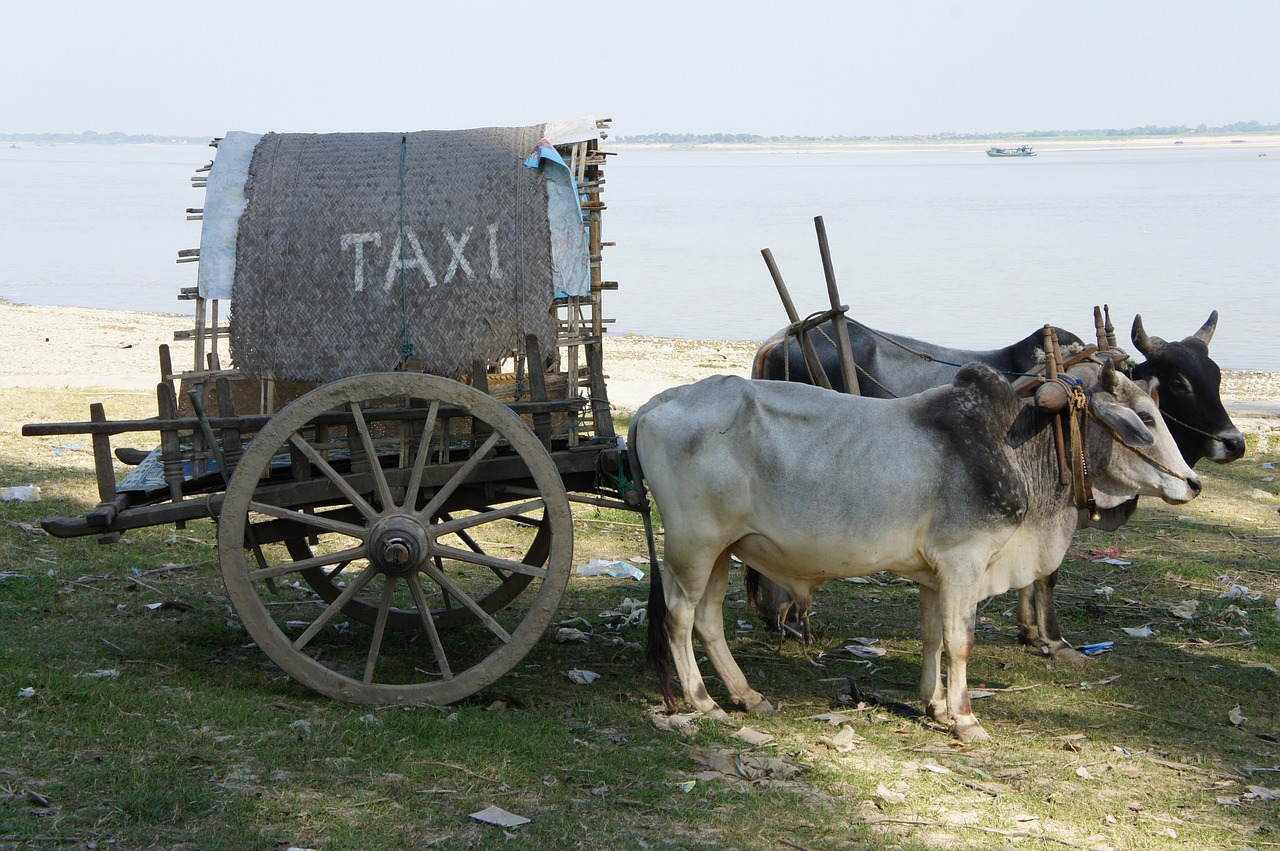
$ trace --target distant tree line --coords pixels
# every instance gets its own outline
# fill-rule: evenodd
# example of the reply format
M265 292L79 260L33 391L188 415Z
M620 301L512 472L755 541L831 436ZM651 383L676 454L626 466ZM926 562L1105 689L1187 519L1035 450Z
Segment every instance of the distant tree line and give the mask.
M622 143L693 145L697 144L830 142L884 140L982 140L997 137L1002 139L1035 138L1177 136L1197 134L1222 134L1264 132L1280 132L1280 124L1266 124L1256 121L1241 121L1230 124L1212 127L1202 123L1194 127L1187 125L1156 126L1152 125L1122 129L1049 130L973 133L948 132L919 135L883 135L767 136L743 133L714 133L708 134L664 133L613 135L612 140Z
M138 144L191 144L208 145L214 137L213 135L193 137L189 136L147 134L127 134L120 132L101 133L94 131L85 131L81 133L12 133L0 132L0 141L11 142L44 143Z

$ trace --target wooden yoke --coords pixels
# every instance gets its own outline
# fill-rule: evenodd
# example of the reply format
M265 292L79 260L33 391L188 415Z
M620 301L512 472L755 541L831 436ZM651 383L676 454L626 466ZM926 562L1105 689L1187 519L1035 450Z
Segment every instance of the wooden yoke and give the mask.
M1043 331L1046 375L1049 381L1042 389L1057 388L1062 394L1064 404L1058 407L1054 420L1054 432L1056 451L1059 466L1060 482L1065 485L1072 483L1071 471L1067 460L1062 421L1063 413L1067 408L1066 401L1067 391L1058 379L1062 367L1061 352L1056 335L1051 326L1046 324ZM1037 393L1037 404L1044 408L1044 404L1040 398L1040 393Z
M781 299L791 325L787 331L787 337L796 335L810 376L817 386L833 389L808 336L807 323L802 323L770 250L766 247L761 253ZM783 345L787 345L786 339Z
M846 394L861 396L855 362L845 316L849 309L847 305L841 304L823 218L818 216L815 223L830 305L830 310L817 313L801 320L769 249L765 248L761 252L782 302L790 324L785 333L786 338L796 337L812 382L826 389L834 389L808 336L810 331L830 320L833 326L836 347ZM790 344L784 338L784 345Z

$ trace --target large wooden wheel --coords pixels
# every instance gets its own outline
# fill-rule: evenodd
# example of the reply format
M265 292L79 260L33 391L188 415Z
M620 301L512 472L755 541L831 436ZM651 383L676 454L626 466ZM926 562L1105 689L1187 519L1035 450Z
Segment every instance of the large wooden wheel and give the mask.
M447 703L474 694L513 668L545 632L564 593L572 563L572 520L563 482L551 457L521 418L494 399L458 382L423 374L385 373L342 379L307 393L273 417L246 450L229 482L219 518L220 563L229 595L247 631L272 660L302 684L340 700L368 704Z

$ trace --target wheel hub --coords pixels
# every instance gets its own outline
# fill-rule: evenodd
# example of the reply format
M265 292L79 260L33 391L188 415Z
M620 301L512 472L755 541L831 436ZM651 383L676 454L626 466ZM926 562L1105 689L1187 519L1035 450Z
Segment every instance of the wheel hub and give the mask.
M385 574L406 575L415 572L430 558L429 537L421 524L409 517L393 517L382 521L376 526L369 540L369 559L376 569Z

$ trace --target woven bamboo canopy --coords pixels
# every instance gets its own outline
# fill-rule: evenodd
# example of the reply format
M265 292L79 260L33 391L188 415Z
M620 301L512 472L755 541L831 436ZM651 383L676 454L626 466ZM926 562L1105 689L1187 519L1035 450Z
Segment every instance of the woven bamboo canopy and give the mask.
M556 352L555 322L550 307L555 296L546 174L524 163L543 135L543 125L525 127L403 133L266 134L253 148L235 240L231 335L232 362L247 376L319 381L391 369L408 356L420 360L423 371L455 377L468 371L477 359L496 360L518 347L525 334L538 335L544 352Z

